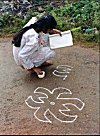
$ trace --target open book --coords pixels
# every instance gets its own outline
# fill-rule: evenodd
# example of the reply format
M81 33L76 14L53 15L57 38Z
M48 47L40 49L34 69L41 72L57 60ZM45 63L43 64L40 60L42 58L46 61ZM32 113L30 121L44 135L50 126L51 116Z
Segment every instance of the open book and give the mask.
M70 46L74 45L73 44L73 40L72 35L70 30L62 32L61 31L62 36L61 36L58 34L49 35L49 40L51 50L52 49L60 48Z

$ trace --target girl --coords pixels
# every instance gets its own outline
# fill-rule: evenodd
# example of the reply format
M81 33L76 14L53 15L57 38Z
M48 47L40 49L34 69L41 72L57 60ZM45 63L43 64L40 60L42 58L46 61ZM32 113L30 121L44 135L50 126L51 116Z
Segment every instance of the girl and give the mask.
M47 16L45 16L36 21L35 23L30 25L23 28L18 32L17 32L13 38L13 42L12 40L13 46L13 53L14 59L17 65L21 66L22 67L27 70L36 72L37 74L38 75L42 73L42 70L38 67L45 63L49 65L51 63L47 61L51 59L50 58L54 57L55 53L53 50L51 50L49 46L45 46L41 45L46 41L41 41L41 33L59 34L61 35L60 31L56 29L55 30L57 23L53 16L49 15Z

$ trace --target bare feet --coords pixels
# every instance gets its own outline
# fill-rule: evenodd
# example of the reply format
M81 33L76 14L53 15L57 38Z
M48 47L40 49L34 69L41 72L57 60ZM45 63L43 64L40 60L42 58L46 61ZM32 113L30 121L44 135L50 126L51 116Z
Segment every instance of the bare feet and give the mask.
M44 78L45 76L45 71L41 71L41 69L39 68L33 68L34 72L36 72L39 78Z
M39 68L33 68L33 71L37 73L37 75L41 74L42 72L43 71Z
M28 71L33 72L34 72L38 75L42 73L42 70L40 68L34 67L35 68L28 69Z

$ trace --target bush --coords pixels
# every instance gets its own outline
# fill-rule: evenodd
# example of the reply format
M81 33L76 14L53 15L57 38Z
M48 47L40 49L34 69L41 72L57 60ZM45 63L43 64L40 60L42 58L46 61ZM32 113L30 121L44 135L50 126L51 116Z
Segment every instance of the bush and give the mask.
M23 27L31 18L31 17L35 16L38 18L44 15L49 15L47 14L53 15L57 22L57 28L61 30L62 31L68 30L72 30L74 37L74 38L82 40L93 41L99 42L99 34L95 34L94 31L92 31L89 33L87 33L88 29L98 29L96 30L100 31L100 10L99 1L97 0L75 0L71 2L67 2L64 6L59 6L58 8L54 6L51 7L50 5L45 7L45 12L41 13L34 11L34 9L29 10L26 14L23 19L19 18L18 16L14 16L9 14L4 14L4 15L0 17L0 31L3 31L2 28L6 30L5 31L5 32L9 33L13 32L12 33ZM8 27L10 28L7 28Z
M0 18L0 28L3 28L5 24L4 20L2 19L4 18Z
M66 3L63 7L61 6L58 8L54 7L52 8L48 7L47 10L47 15L48 13L54 16L57 21L58 25L57 28L58 28L63 31L66 30L72 30L75 37L81 39L79 40L83 40L85 39L87 41L94 41L98 42L99 40L98 35L100 34L96 34L95 35L94 30L89 33L87 33L85 32L89 30L87 29L95 29L100 30L100 11L99 13L100 9L99 2L98 0L82 0L78 1L69 3Z

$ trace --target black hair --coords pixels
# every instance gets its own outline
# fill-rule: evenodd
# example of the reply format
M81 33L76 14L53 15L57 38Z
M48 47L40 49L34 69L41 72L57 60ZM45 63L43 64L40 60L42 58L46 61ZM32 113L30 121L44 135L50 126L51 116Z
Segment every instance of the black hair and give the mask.
M22 37L24 33L28 30L33 28L37 33L42 32L40 31L47 32L48 29L54 29L56 27L57 23L53 16L49 15L47 16L45 16L41 18L33 24L32 24L29 26L23 28L16 33L13 37L12 45L13 44L15 45L13 46L20 47Z
M41 27L43 28L41 29L52 29L56 28L57 23L53 16L49 15L47 16L45 16L39 19L36 23Z

